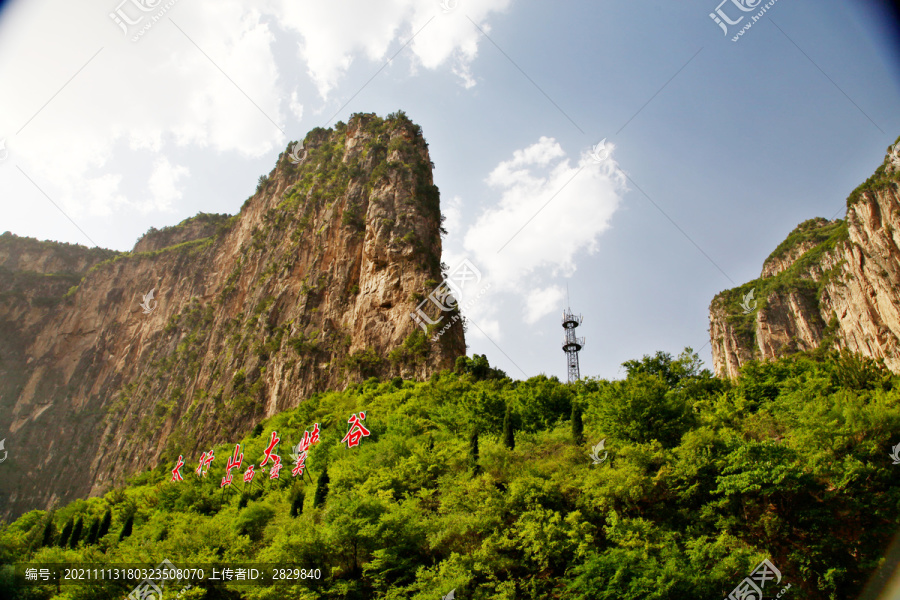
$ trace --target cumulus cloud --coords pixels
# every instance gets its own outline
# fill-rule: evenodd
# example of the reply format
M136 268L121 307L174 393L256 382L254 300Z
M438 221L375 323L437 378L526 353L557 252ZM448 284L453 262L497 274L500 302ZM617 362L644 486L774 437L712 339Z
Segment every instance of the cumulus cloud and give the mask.
M153 171L149 178L148 187L151 194L151 202L144 205L143 212L148 212L153 209L162 211L171 210L173 202L182 198L182 192L178 187L178 181L189 174L188 168L181 166L172 165L167 158L163 157L156 160Z
M296 2L285 0L277 3L282 27L298 32L302 37L299 52L322 97L327 97L359 55L372 61L383 62L410 40L409 47L417 64L428 69L435 69L449 63L452 72L458 75L466 88L476 84L469 67L476 57L482 34L473 23L477 23L486 33L491 30L485 20L490 14L505 11L512 0L480 0L476 2L455 2L455 8L443 13L438 1L405 0L377 3L366 0L345 0L341 4L343 10L335 10L335 5L323 2Z
M564 294L562 288L558 286L552 286L541 289L533 289L525 298L525 319L526 323L533 325L541 318L557 309L564 298Z
M297 121L301 121L303 114L303 105L299 102L297 90L292 91L289 107L290 111Z
M549 282L560 277L569 277L576 271L576 256L580 253L590 254L596 251L598 237L609 228L612 216L620 204L626 180L611 156L613 145L607 145L611 155L598 163L586 148L573 164L559 144L552 138L542 137L535 144L513 152L512 158L499 164L488 176L487 183L500 194L497 204L483 212L465 234L463 243L465 254L477 265L491 285L491 294L514 294L521 299L524 320L531 325L560 307L563 299L562 288ZM480 302L473 310L473 318L492 318L492 302Z
M7 90L0 113L0 139L7 138L16 162L76 219L78 215L108 215L129 205L166 211L178 197L177 180L187 173L176 167L165 176L156 168L149 174L143 165L169 159L175 149L187 147L251 158L262 156L287 142L281 127L288 117L301 120L305 109L299 93L304 75L280 70L275 52L281 37L300 40L298 51L307 72L322 98L334 90L354 60L385 61L419 31L403 56L411 65L457 73L465 87L475 83L469 67L476 56L481 36L472 20L487 30L486 17L506 9L512 0L461 1L452 12L442 15L438 1L402 0L381 3L359 0L345 0L338 11L334 3L267 0L252 4L235 0L178 0L135 42L130 40L168 3L144 1L143 6L155 5L154 11L142 12L138 1L88 0L75 4L61 0L33 0L27 3L13 3L0 22L0 89ZM18 195L34 193L33 187L11 169L1 173L3 187ZM127 28L127 36L115 21L124 15L141 23ZM147 203L146 189L155 190Z

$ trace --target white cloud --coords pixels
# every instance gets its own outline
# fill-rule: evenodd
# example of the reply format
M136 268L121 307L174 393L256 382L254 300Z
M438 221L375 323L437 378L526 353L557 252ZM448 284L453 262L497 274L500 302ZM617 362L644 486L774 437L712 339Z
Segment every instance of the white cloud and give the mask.
M462 199L458 196L454 196L448 201L443 201L442 214L447 218L442 226L451 234L455 234L461 225L462 219Z
M525 298L525 319L526 323L533 325L541 318L557 309L564 297L563 289L555 285L545 288L532 290Z
M443 15L438 1L401 0L379 3L363 0L344 0L341 4L343 10L335 10L335 5L324 2L297 2L289 0L277 0L279 25L297 32L303 37L299 52L322 97L327 98L359 54L374 62L384 62L412 38L409 46L416 63L428 69L435 69L452 62L451 70L460 77L465 88L475 85L468 66L476 59L481 33L472 23L478 23L487 33L490 27L483 22L490 14L505 11L512 0L481 0L477 2L460 2L454 10Z
M178 187L178 180L188 175L190 170L183 166L173 166L167 158L163 157L156 160L153 171L148 182L148 188L152 197L152 203L143 206L142 212L148 212L152 210L159 210L164 211L171 210L173 202L182 198L182 192Z
M555 139L543 137L537 143L513 153L512 159L500 163L488 176L487 183L499 191L500 199L496 206L483 212L464 235L465 254L481 269L491 286L491 294L510 293L522 298L523 317L529 325L559 308L563 297L561 289L547 281L561 277L571 277L576 269L575 257L580 252L592 253L596 251L598 238L610 225L611 217L619 205L625 186L625 178L611 157L599 163L590 158L587 148L573 166ZM484 301L472 308L473 319L489 315L495 302Z
M16 150L15 162L76 219L81 215L107 215L137 206L141 210L168 210L179 195L174 182L186 172L179 166L167 171L166 151L174 145L189 145L256 157L283 143L283 135L253 103L277 121L284 98L271 49L274 38L257 11L243 7L237 0L179 2L137 42L131 42L108 16L118 6L118 0L90 0L78 6L58 0L36 0L26 9L11 12L0 24L0 89L16 91L3 96L4 109L0 118L0 135L9 135ZM148 180L132 175L148 157L158 165ZM21 187L12 170L3 173L5 185ZM251 102L229 81L228 77L249 94ZM136 11L130 2L122 10ZM148 203L146 189L153 195Z
M290 111L297 121L302 120L303 112L303 105L299 102L298 97L298 93L296 89L292 91L289 106Z
M114 209L123 206L127 203L127 199L119 192L119 188L122 177L119 175L108 174L86 180L83 185L83 189L87 192L86 196L89 200L88 212L95 215L106 216L111 215Z
M486 28L485 18L507 8L512 0L462 1L454 12L442 16L437 0L343 1L341 11L332 3L267 0L252 5L236 0L178 0L136 43L129 40L156 12L141 13L134 3L117 0L88 0L75 4L61 0L33 0L28 3L13 3L0 22L0 89L7 90L0 113L0 138L8 138L17 163L72 215L107 215L146 202L145 189L157 189L146 209L167 210L178 197L174 184L157 171L150 180L131 174L148 161L167 160L176 145L257 158L287 142L279 127L288 115L300 121L304 112L293 73L280 73L274 53L277 34L299 34L307 71L323 97L329 94L355 60L384 61L428 23L403 54L428 70L446 66L468 86L475 84L469 67L477 55L481 35L468 18ZM0 173L0 185L21 194L34 191L13 169ZM144 17L126 36L108 15L120 8L132 18Z

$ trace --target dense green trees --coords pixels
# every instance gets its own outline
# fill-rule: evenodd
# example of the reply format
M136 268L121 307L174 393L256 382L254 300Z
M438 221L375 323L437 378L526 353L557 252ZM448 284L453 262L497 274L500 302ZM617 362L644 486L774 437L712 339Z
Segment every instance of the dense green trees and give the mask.
M330 479L328 473L327 465L325 465L318 479L314 497L313 507L317 508L322 506L325 504L329 490Z
M574 402L572 405L570 421L571 425L572 440L577 445L581 445L585 443L583 421L581 408Z
M69 548L75 549L80 541L83 528L83 518L79 517L76 521L71 534L69 541Z
M58 547L67 547L73 529L74 523L74 519L70 518L69 520L65 522L58 541Z
M514 428L512 421L511 408L508 404L505 411L503 426L504 445L512 451L515 447Z
M121 542L125 539L132 535L133 528L134 518L133 514L129 514L125 520L125 522L119 535L119 542Z
M99 527L98 535L98 539L103 537L109 532L111 525L112 514L111 510L107 508L104 514Z
M303 510L303 506L304 498L303 494L298 492L294 497L291 503L291 508L290 513L291 517L296 517L302 514Z
M474 474L477 475L481 472L479 443L479 431L476 429L471 432L469 440L469 458L470 466Z
M91 520L91 523L86 540L87 545L91 545L96 544L98 540L98 536L100 521L96 518Z
M714 379L689 350L676 358L663 352L625 363L626 378L614 382L587 378L571 386L543 376L516 382L503 377L478 357L461 361L457 373L442 373L423 383L370 380L341 392L324 393L265 422L262 433L240 441L248 464L263 454L269 431L278 430L282 457L314 423L321 423L321 441L310 448L307 465L320 476L308 482L283 470L279 481L260 476L251 487L236 476L233 488L219 489L225 465L214 463L206 479L192 474L180 483L168 482L169 464L138 474L128 487L62 507L51 516L37 510L0 529L0 598L4 589L3 563L88 561L94 563L159 562L166 557L177 565L256 561L322 569L323 578L289 587L236 588L228 594L194 586L184 598L430 599L455 589L458 599L646 600L725 597L764 558L769 558L792 586L791 597L814 600L855 598L884 555L890 538L900 525L900 480L889 454L900 439L900 381L877 364L852 355L818 353L747 365L736 381ZM38 588L30 599L121 598L124 594L89 585L64 588L65 596L56 596L56 587ZM349 415L364 411L371 435L354 448L341 443ZM595 443L605 437L608 459L594 466L578 436ZM91 524L86 543L68 549L77 520ZM40 547L43 538L60 528L59 546ZM238 439L216 448L216 456L228 456Z
M50 546L52 542L54 529L52 515L49 515L46 521L42 535L41 547L45 547Z

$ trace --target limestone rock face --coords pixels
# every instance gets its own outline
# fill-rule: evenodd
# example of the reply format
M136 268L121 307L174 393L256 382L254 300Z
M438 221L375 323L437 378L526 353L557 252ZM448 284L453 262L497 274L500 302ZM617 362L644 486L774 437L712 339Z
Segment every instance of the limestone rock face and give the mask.
M197 457L212 444L235 440L264 418L296 405L315 392L341 388L372 376L422 379L452 366L466 348L460 321L432 341L409 316L442 277L439 192L433 184L428 148L419 128L400 113L386 119L356 114L348 123L309 132L301 149L290 145L237 216L201 215L178 226L146 234L129 254L0 236L0 415L0 434L10 455L0 466L0 514L7 517L107 490L132 473L179 457Z
M744 363L754 359L769 359L793 352L823 347L847 349L883 361L894 372L900 372L900 207L900 176L889 155L873 176L849 197L846 219L830 222L824 219L815 219L800 225L766 261L760 279L718 294L710 306L710 331L714 367L717 374L735 377ZM743 301L753 289L757 303Z

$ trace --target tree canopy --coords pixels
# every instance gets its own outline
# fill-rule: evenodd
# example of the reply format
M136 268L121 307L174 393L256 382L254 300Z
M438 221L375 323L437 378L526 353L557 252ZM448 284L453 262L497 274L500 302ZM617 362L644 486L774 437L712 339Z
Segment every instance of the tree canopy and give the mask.
M17 588L8 565L73 562L103 564L171 562L177 566L259 562L321 570L321 579L269 587L237 587L225 592L194 584L181 598L435 600L454 590L458 599L641 599L724 598L766 557L778 568L793 597L815 600L855 598L879 565L900 522L900 478L889 454L900 441L900 380L872 361L849 355L818 353L747 365L735 381L714 378L689 349L677 358L663 352L624 363L626 378L615 381L588 378L571 385L543 376L513 382L481 357L460 361L456 372L442 372L426 382L368 380L341 392L320 393L294 409L273 416L241 440L228 440L215 448L216 459L205 478L194 473L199 456L185 456L184 481L170 482L173 464L161 464L102 497L75 501L50 514L35 510L0 528L0 593L33 600L121 598L131 590L104 584ZM272 431L278 431L283 469L278 480L259 473L250 485L241 476L248 464L259 464ZM291 447L319 422L322 440L308 449L307 477L291 477ZM574 438L572 417L582 418L584 441L591 446L604 439L608 459L596 465ZM369 433L355 448L342 443L349 415L363 412ZM236 442L241 442L245 463L229 488L219 486ZM102 524L77 544L68 543L75 522ZM58 544L44 544L53 530L64 532ZM472 469L473 432L477 432L477 470ZM323 479L327 463L327 496L315 488Z

